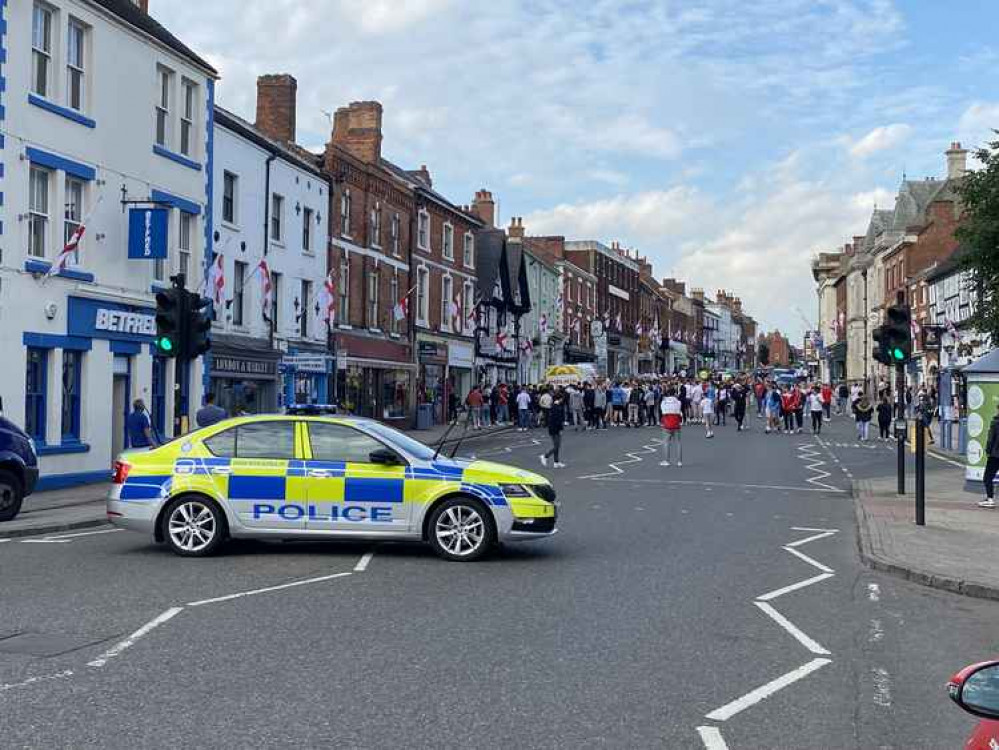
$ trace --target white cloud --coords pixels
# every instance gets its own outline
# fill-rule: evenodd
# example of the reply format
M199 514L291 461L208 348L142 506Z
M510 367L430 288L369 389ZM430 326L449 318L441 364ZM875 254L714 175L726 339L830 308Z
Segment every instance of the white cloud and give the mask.
M695 228L708 208L708 200L693 188L681 186L668 189L617 195L609 198L586 202L560 204L549 210L536 211L525 216L524 221L529 233L546 234L562 234L570 237L605 241L624 239L643 248L650 248L661 244L669 237L682 235Z
M877 127L872 130L855 142L850 141L849 150L850 155L856 158L865 158L878 152L886 150L898 145L910 135L911 128L908 124L896 123L888 125Z
M958 123L958 131L959 139L964 147L972 149L983 146L987 142L999 139L999 137L992 131L999 128L999 102L974 102L963 112Z
M386 34L409 29L429 17L443 10L450 4L452 0L406 0L402 3L397 0L340 0L351 19L356 21L361 30L371 35Z

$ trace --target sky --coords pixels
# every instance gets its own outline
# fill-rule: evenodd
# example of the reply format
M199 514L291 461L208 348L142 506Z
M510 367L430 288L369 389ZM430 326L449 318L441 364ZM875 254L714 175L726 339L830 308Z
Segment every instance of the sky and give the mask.
M527 232L622 243L650 259L658 277L674 276L714 297L717 288L734 292L766 331L778 328L799 344L804 331L815 324L817 301L809 264L816 253L836 249L865 231L873 207L891 208L901 179L945 175L944 153L951 141L980 146L999 125L999 44L994 39L999 3L988 0L752 0L261 0L150 0L150 13L220 70L217 102L252 121L255 111L255 78L264 73L291 73L298 81L298 142L318 148L330 138L329 112L354 100L376 99L384 105L383 155L407 169L427 164L437 188L457 204L470 203L476 189L488 188L499 201L500 222L522 215Z

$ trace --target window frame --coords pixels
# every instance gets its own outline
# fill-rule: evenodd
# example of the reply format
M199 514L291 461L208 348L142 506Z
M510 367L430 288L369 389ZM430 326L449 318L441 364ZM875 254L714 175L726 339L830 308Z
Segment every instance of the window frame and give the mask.
M213 456L235 460L261 460L288 461L298 459L295 436L297 419L268 419L255 422L250 422L223 429L204 439L202 443ZM291 430L291 455L271 456L241 456L239 448L241 431L266 426L270 427L276 425L289 426ZM212 449L211 442L216 439L231 432L233 433L233 444L231 457L217 453ZM274 441L269 441L268 445L275 445Z
M222 219L223 223L236 227L238 224L237 203L239 175L224 169L223 174L222 207ZM227 217L227 201L229 210ZM231 185L231 191L227 190Z
M463 255L462 262L464 267L470 269L475 269L475 258L474 235L471 231L466 231L463 236Z
M301 338L308 338L309 334L309 302L312 295L311 287L313 283L307 279L300 279L300 316L298 322L299 329L298 332Z
M46 250L51 222L52 187L54 170L32 163L29 168L28 213L28 242L27 253L28 257L43 259L47 257ZM45 206L39 208L32 203L37 191L33 182L40 175L44 178L44 190L41 194ZM41 225L41 237L38 241L40 251L37 253L33 251L37 235L36 225Z
M425 209L421 208L418 213L417 230L417 249L421 250L425 252L430 252L430 213Z
M191 262L193 254L192 241L194 234L194 215L183 211L179 211L177 249L178 249L177 268L177 272L187 275L191 266Z
M64 197L63 226L64 246L68 243L73 234L81 224L86 201L86 181L67 173L64 180ZM71 265L79 265L80 260L80 248L78 244L72 258ZM70 193L79 190L79 205L69 203ZM70 205L76 208L70 216Z
M370 212L370 247L380 249L382 248L381 239L382 209L380 201L376 201Z
M309 207L303 207L302 216L302 249L303 253L312 254L312 233L311 226L314 215L314 210Z
M461 324L461 330L465 331L473 326L473 322L471 322L472 314L474 307L474 291L475 287L473 283L466 280L463 284L462 309L461 312L462 317Z
M82 113L87 111L87 48L89 33L89 27L77 18L70 16L67 24L66 45L66 106L75 111ZM78 47L78 60L71 60L71 52L73 48L71 41L75 30L79 32ZM74 83L78 84L78 104L73 103Z
M284 196L280 194L271 192L271 200L268 236L272 243L280 245L284 245L283 230L283 214L285 202Z
M442 274L441 279L441 297L440 320L440 329L449 332L453 329L453 322L449 313L449 307L453 297L454 291L454 285L453 278L448 274Z
M246 271L248 264L243 261L235 260L233 274L233 293L231 311L231 322L233 326L244 326L245 310L245 285Z
M350 266L349 257L345 254L340 260L339 268L338 300L337 311L341 326L349 326L349 294Z
M340 236L351 239L351 223L352 201L351 193L349 188L343 188L341 191L340 204Z
M323 422L319 421L306 421L306 432L309 448L314 461L326 463L349 463L373 465L370 460L358 461L350 457L349 453L340 456L332 457L322 456L313 439L313 433L325 430L349 432L368 440L379 447L373 450L386 449L390 450L398 456L401 465L409 466L409 460L397 450L379 438L347 424ZM368 451L368 456L374 451Z
M53 31L57 25L56 10L44 3L34 2L32 8L32 24L31 47L32 54L30 90L35 95L50 99L54 89L52 72L53 64ZM36 24L40 14L47 22L42 32L44 47L36 46L38 31ZM44 62L44 80L39 84L39 62Z
M81 383L84 353L82 351L63 349L62 354L62 400L61 405L60 432L61 442L79 442L81 437ZM71 376L75 387L72 392L67 391L66 385L67 361L71 362L69 366L72 370ZM69 423L69 428L67 431L67 416ZM67 412L67 399L69 407Z
M162 65L157 65L156 70L158 90L155 107L155 124L154 141L156 145L165 148L169 147L171 140L170 115L172 103L173 71Z
M24 430L32 439L41 444L45 444L47 415L48 361L50 350L45 348L35 347L26 347L25 390L25 413ZM38 369L34 391L29 388L30 379L29 374L33 363L32 354L37 354L38 359L35 363Z
M270 313L272 330L279 331L280 315L280 305L279 301L280 285L282 273L270 270L271 292L271 308Z
M366 274L367 278L367 286L366 295L367 299L366 312L366 323L368 328L374 330L380 330L379 310L380 274L379 270L376 268Z
M416 291L417 301L417 324L426 327L428 326L429 304L430 270L425 266L419 266L417 269L417 287Z
M445 221L442 227L442 258L450 261L454 261L454 225L449 221Z
M395 311L395 306L399 301L399 286L398 269L393 269L393 273L390 279L390 295L393 306L393 310L389 318L389 332L392 334L398 334L399 322L396 318Z
M401 219L398 212L394 212L391 221L391 234L392 254L396 257L400 257L401 223Z
M180 120L179 141L179 152L186 157L193 159L198 157L197 140L194 136L197 131L197 97L198 85L193 81L187 78L182 78L180 90L181 96L179 111Z

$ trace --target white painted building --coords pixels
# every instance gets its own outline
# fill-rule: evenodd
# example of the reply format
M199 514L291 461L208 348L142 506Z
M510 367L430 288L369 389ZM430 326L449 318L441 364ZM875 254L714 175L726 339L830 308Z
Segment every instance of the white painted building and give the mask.
M123 0L0 1L0 130L0 346L5 358L0 384L5 415L28 430L39 448L42 489L107 479L113 455L126 445L125 417L133 399L143 398L161 435L168 432L173 421L174 362L153 357L154 286L180 270L200 279L211 218L211 126L215 70L134 4ZM143 205L167 208L165 260L129 259L129 210ZM202 365L197 361L180 379L182 403L191 413L201 401ZM82 220L87 227L79 249L62 272L46 280L46 273ZM134 250L142 254L141 236L135 232Z
M217 403L229 412L274 412L287 403L329 403L329 376L333 373L332 360L327 354L327 326L319 303L327 273L329 184L312 155L264 134L259 128L216 106L214 145L215 221L214 251L223 255L226 306L213 325L211 387ZM271 309L265 309L264 283L267 276L259 267L264 259L271 282Z

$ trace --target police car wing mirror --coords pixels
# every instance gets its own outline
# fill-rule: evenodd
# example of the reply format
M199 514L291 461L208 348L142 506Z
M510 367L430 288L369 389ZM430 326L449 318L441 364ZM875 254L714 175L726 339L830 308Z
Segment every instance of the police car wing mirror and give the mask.
M396 452L386 448L379 448L369 453L369 460L371 464L392 465L398 465L403 462Z

